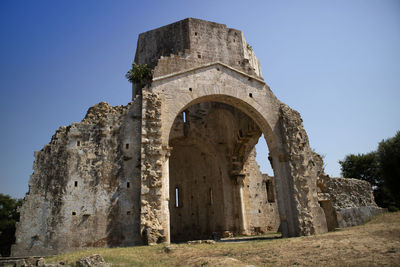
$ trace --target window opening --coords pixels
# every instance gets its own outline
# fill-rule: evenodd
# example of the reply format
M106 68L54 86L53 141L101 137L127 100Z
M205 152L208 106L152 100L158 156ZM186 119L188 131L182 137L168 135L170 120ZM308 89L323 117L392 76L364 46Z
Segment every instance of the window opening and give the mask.
M126 149L129 149L129 143L128 143L125 145Z
M79 141L77 141L77 146L80 146L81 144L81 142Z
M76 213L75 211L72 211L72 214L73 216L77 214Z
M269 176L273 176L273 170L271 164L272 161L269 160L269 151L264 135L262 134L258 141L258 142L255 147L256 149L256 160L257 162L260 167L261 172L264 174L268 174Z
M78 181L75 181L74 184L75 187L79 186L78 185Z
M185 124L187 120L185 119L187 119L186 116L186 111L184 111L183 114L183 120Z
M130 182L127 182L127 188L130 188Z
M175 189L175 206L176 208L180 207L179 204L179 189L177 186Z
M273 184L271 180L267 180L266 183L267 196L268 202L275 202L274 192L273 185Z

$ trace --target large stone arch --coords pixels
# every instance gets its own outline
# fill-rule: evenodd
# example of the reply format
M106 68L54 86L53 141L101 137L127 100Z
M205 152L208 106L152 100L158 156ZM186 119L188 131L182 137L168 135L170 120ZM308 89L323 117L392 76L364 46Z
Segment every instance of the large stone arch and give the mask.
M143 90L142 133L142 194L141 229L147 242L170 241L169 232L169 213L168 209L169 193L169 179L168 158L170 154L169 139L171 128L176 117L187 108L196 103L212 101L225 103L239 109L245 113L257 123L265 137L270 151L276 182L277 195L281 224L281 229L284 236L306 235L326 231L326 222L316 196L316 187L317 171L313 159L313 153L309 148L307 136L301 124L301 119L297 112L291 110L285 105L278 101L264 81L232 68L220 62L216 62L191 69L155 78L150 87ZM153 154L158 148L161 152ZM155 131L154 126L158 127Z

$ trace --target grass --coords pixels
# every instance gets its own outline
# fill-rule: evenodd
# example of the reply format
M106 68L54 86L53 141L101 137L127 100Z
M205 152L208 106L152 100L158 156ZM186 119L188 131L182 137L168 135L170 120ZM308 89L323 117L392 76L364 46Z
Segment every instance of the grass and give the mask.
M242 242L228 243L218 242L214 244L198 244L194 245L182 244L112 248L82 250L57 256L46 258L46 262L64 262L70 264L83 257L99 253L106 261L114 266L243 266L247 265L264 266L377 266L385 265L390 266L400 266L400 212L396 213L388 213L380 215L363 225L341 229L337 231L319 235L303 237L282 239L266 239Z

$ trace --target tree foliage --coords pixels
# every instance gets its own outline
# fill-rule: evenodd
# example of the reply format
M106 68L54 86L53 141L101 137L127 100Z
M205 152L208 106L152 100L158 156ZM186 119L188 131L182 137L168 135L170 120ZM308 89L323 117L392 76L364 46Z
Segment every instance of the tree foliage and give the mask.
M145 84L151 82L153 74L152 69L147 66L147 64L137 64L133 61L132 67L127 73L125 76L132 83L141 84Z
M366 154L353 154L347 155L343 161L339 161L343 177L356 178L370 182L373 188L375 199L378 205L389 209L390 210L396 210L400 209L400 196L399 192L400 188L400 131L398 131L394 137L384 140L380 142L377 150Z
M386 193L388 194L390 202L386 204L391 208L394 206L398 209L400 209L400 192L399 194L400 186L400 131L398 131L396 135L392 138L387 139L380 142L377 151L381 174L381 176L383 183L383 187Z
M19 214L17 210L22 203L22 199L14 199L7 195L0 194L0 254L3 256L10 256L10 250L11 246L15 241L15 225L19 218Z
M359 154L355 155L353 154L347 155L343 161L338 161L341 166L342 176L349 178L354 178L367 181L375 188L375 187L380 185L381 181L380 175L380 171L376 152L372 152L365 154Z

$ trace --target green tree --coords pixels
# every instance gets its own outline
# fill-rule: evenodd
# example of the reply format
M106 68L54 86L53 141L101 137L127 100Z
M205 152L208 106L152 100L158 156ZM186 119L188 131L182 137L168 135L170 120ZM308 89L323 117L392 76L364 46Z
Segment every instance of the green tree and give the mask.
M342 176L344 177L360 179L370 182L372 186L376 203L380 206L393 211L400 209L400 194L398 193L400 189L400 131L398 131L394 137L380 142L377 150L366 154L353 154L347 155L343 161L339 161L341 168Z
M367 181L372 184L373 190L380 186L382 182L381 179L379 164L377 158L377 152L371 152L366 154L359 154L355 155L353 154L347 155L343 161L339 161L341 167L342 177L361 179Z
M14 199L7 195L0 194L0 254L3 256L9 256L10 254L11 245L15 242L15 225L19 218L19 214L17 210L22 203L22 199Z
M383 183L383 187L384 193L388 195L387 203L386 204L390 210L400 209L400 192L399 194L400 186L400 131L398 131L394 137L384 140L380 141L377 151L377 156L380 168L381 175Z

